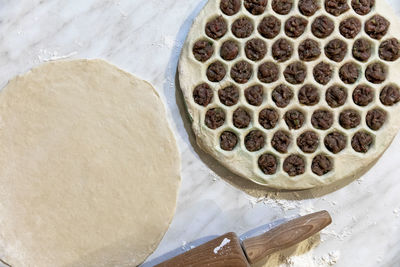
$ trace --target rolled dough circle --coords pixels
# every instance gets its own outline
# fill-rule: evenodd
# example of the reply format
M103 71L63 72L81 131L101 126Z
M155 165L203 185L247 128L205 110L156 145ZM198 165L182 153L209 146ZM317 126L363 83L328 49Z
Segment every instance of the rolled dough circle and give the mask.
M157 93L151 85L101 60L78 60L46 63L10 81L0 94L0 259L13 266L135 266L141 263L157 246L167 229L174 214L180 178L180 160L174 137L167 122L164 107Z

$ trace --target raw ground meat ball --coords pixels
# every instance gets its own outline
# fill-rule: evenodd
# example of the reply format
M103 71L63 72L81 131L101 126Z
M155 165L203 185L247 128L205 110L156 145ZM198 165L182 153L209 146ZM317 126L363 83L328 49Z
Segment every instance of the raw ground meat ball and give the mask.
M285 26L285 32L287 36L294 38L296 38L302 35L304 32L308 24L308 21L305 19L301 17L297 16L292 16L286 21Z
M320 176L322 176L328 173L333 170L333 163L331 159L327 156L323 155L318 155L313 159L311 168L313 172L314 173Z
M321 62L314 67L313 72L314 79L319 83L325 85L332 79L333 73L333 69L331 65L329 63Z
M276 105L281 108L285 108L290 102L293 98L294 95L292 89L286 85L282 84L281 84L274 89L272 93L272 98Z
M335 16L338 16L346 12L350 9L349 5L347 4L347 0L325 0L325 8L327 12Z
M365 72L365 75L368 81L372 82L370 83L378 84L382 83L386 80L387 74L387 68L384 64L377 62L369 65L368 66Z
M258 160L258 165L262 172L267 175L272 175L276 173L277 169L278 162L276 158L276 157L271 154L263 154Z
M319 89L313 85L309 84L308 84L304 86L299 90L298 98L300 103L304 105L311 106L316 105L319 101L320 100Z
M204 40L200 40L196 42L193 47L193 51L192 51L194 56L198 61L203 62L207 61L213 55L214 49L212 43L208 41Z
M212 108L206 112L205 119L205 123L208 128L212 129L216 129L220 127L224 124L225 120L225 112L220 108Z
M320 8L319 1L317 0L300 0L298 4L298 7L301 13L306 16L313 16Z
M263 19L260 23L258 27L258 30L259 32L264 38L271 39L275 38L279 33L281 28L281 21L275 17L271 15L264 18Z
M333 20L326 16L320 16L316 18L312 24L311 28L314 35L319 38L325 38L332 34L332 33L334 30L335 26Z
M357 132L353 137L351 143L353 148L356 152L363 153L367 153L372 145L373 143L373 137L368 133L363 131L361 132Z
M295 130L300 129L303 125L305 120L305 116L304 115L301 111L297 110L291 110L285 113L285 121L289 129L293 129Z
M340 152L345 149L347 141L347 140L346 136L338 132L332 132L325 137L324 142L325 145L328 150L335 154L336 154Z
M199 105L206 107L211 101L213 97L213 92L211 88L208 84L204 83L195 87L193 94L194 101Z
M221 103L227 106L231 106L236 105L239 99L239 89L235 86L232 85L219 90L218 92L219 98Z
M339 120L340 125L344 128L346 129L350 129L355 128L360 125L361 121L361 117L357 110L347 109L340 113Z
M224 79L224 78L226 74L226 70L224 66L221 62L218 61L213 63L208 67L206 75L209 81L214 82L219 82Z
M335 39L331 41L325 46L325 53L328 58L336 62L340 62L343 60L347 53L347 44L343 40L337 39Z
M272 9L277 13L281 15L285 15L289 13L291 11L293 4L293 0L273 0L272 3Z
M266 62L259 66L258 73L258 77L261 82L266 83L272 83L278 80L279 78L279 69L278 65L272 62Z
M375 0L352 0L351 3L354 10L357 14L361 15L365 15L369 13L374 5L375 4Z
M222 0L220 4L220 8L225 15L231 16L239 12L241 5L241 0Z
M260 85L255 85L246 89L244 93L245 93L245 97L247 101L250 105L256 106L260 106L262 104L263 100L263 87Z
M314 153L317 149L319 145L319 138L318 134L312 131L307 131L299 136L297 140L297 144L300 149L305 153Z
M220 137L220 148L226 151L232 151L236 146L238 142L238 138L235 133L228 131L226 131L222 133Z
M231 27L232 32L236 37L241 38L246 38L250 36L254 30L254 28L253 24L249 18L243 17L238 19L232 24L232 29Z
M363 38L356 40L354 43L352 51L353 55L354 58L360 61L365 62L371 57L372 51L372 46L369 40L365 38Z
M382 42L382 43L379 48L379 55L381 59L388 61L393 61L397 60L400 56L400 43L396 38L392 38Z
M279 115L277 111L273 109L270 108L266 108L261 111L259 115L259 121L260 125L266 129L274 129L279 119Z
M277 151L281 153L287 153L288 151L288 149L292 141L291 142L291 138L290 133L280 130L281 131L277 131L274 135L271 142L272 147Z
M362 25L359 19L355 17L351 17L346 19L341 22L339 28L341 35L348 39L352 39L354 38L360 33Z
M215 19L207 23L206 26L205 31L207 36L213 39L217 39L216 40L222 37L226 34L227 30L227 24L222 16L220 16Z
M303 83L307 76L307 68L303 62L298 61L293 63L292 63L287 66L284 72L284 76L287 82L291 83L292 84L299 84Z
M318 110L314 112L311 119L312 124L316 129L325 130L329 129L333 124L333 115L330 111L326 110Z
M262 14L265 10L268 2L267 0L245 0L244 3L245 8L252 14L254 15L258 15Z
M252 130L245 138L245 146L248 151L253 152L257 151L263 148L265 144L265 138L262 132L258 130Z
M245 46L245 53L247 57L248 58L253 61L258 61L264 58L267 52L267 47L266 43L263 40L257 38L247 41L246 45Z
M387 114L384 110L380 109L373 109L368 112L366 117L366 121L369 128L375 131L377 131L385 124L387 116Z
M321 52L321 50L317 41L311 39L307 39L300 43L298 50L299 58L304 61L312 61L316 59L320 56Z
M356 105L363 106L363 107L368 105L373 101L374 97L374 89L367 85L360 85L356 87L353 93L353 100Z
M342 106L346 102L348 94L347 95L347 91L345 88L338 85L334 85L329 88L328 89L326 93L326 100L329 106L333 108L336 108Z
M247 111L243 108L238 108L233 114L233 123L236 128L243 129L248 127L251 121L251 117Z
M284 171L288 173L288 175L293 177L296 176L301 175L305 173L305 162L303 158L299 155L292 155L285 159L283 166Z
M248 81L251 77L253 72L252 65L249 63L245 61L239 61L233 66L230 73L233 80L241 84L247 83Z
M372 38L379 40L384 36L385 36L388 31L390 24L390 22L383 17L379 15L376 15L371 18L365 23L365 32Z
M232 41L227 41L223 43L221 47L220 54L223 59L229 61L234 59L238 56L239 52L239 46L236 42Z
M348 62L341 67L339 71L339 75L342 81L347 84L352 84L356 82L358 80L360 72L360 67L356 64L352 62Z
M284 38L281 38L274 43L272 47L272 54L274 59L279 62L283 62L286 61L292 57L293 53L293 47L292 43Z
M384 87L380 95L380 99L382 103L383 104L387 106L392 106L400 101L400 90L398 86L396 85L391 84Z

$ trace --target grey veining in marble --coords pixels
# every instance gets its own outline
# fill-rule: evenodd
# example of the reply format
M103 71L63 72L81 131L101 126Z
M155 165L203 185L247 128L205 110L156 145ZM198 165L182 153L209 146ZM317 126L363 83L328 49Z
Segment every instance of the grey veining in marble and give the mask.
M399 266L400 238L400 137L396 138L392 145L374 167L359 180L326 194L316 191L303 193L269 193L266 198L257 199L237 189L226 181L234 182L237 178L196 147L184 109L181 95L175 84L177 64L180 50L192 22L207 0L129 0L113 1L109 0L0 0L0 87L4 86L9 79L45 61L66 58L102 58L150 82L156 87L166 104L170 122L176 135L182 158L182 183L176 215L160 246L150 258L150 262L177 247L184 251L190 241L234 231L241 234L251 229L282 219L322 209L326 209L332 213L334 223L320 235L320 244L315 248L314 257L323 257L332 252L340 253L335 266L343 267L352 266L374 267L379 266ZM400 16L400 1L390 0L392 6ZM244 182L242 186L254 189L250 184Z

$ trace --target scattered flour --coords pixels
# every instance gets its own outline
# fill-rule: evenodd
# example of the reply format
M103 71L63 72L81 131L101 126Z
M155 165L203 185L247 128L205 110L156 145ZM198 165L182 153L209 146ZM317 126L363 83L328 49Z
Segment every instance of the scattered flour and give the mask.
M318 237L313 237L309 239L302 242L295 247L283 251L278 253L272 254L269 258L265 260L261 263L256 265L256 267L330 267L335 265L339 261L340 257L340 251L332 251L321 256L315 256L313 252L320 242Z
M331 266L335 265L338 261L340 257L340 251L332 251L327 254L321 257L317 258L316 259L317 266Z
M322 235L327 235L335 238L341 241L345 241L345 239L351 236L352 236L352 231L350 229L346 228L345 228L339 233L335 232L335 231L323 229L321 232Z
M324 242L324 238L328 236L343 241L352 235L351 229L345 228L342 232L338 233L331 230L322 230L320 235L313 236L294 247L274 254L255 266L256 267L329 267L334 266L340 260L340 251L335 250L322 255L314 255L314 249L322 242ZM316 211L312 201L308 200L301 200L300 197L295 195L295 199L293 200L282 199L279 192L274 192L258 198L252 197L248 195L247 198L252 208L253 206L260 205L266 205L271 208L276 209L285 214L295 209L301 216L309 214ZM225 238L218 247L214 248L214 253L218 254L223 247L230 243L229 239ZM182 249L186 251L193 248L188 246L185 241L183 242ZM217 176L215 174L211 176L215 182ZM330 202L334 206L338 205L335 203ZM353 221L357 221L353 215ZM329 201L325 199L323 201Z
M182 251L186 252L190 250L195 248L195 246L193 245L187 245L189 244L185 241L182 241L182 245L181 247Z
M215 174L216 173L211 172L210 175L212 179L213 182L216 182L219 178L220 177Z
M336 239L343 241L353 233L348 229L346 227L342 232L338 233L331 230L323 230L320 236L315 236L301 243L295 247L272 255L263 263L256 267L328 267L333 266L340 260L340 251L332 251L321 256L314 256L314 250L319 244L319 243L324 241L324 236L330 236ZM302 216L312 213L316 211L312 201L307 199L303 200L296 194L294 200L288 200L281 197L279 192L274 192L258 198L247 196L249 202L252 207L262 204L278 210L285 214L290 211L295 210ZM329 204L334 207L338 205L338 203L334 201L330 201ZM329 201L325 198L321 200L328 202ZM356 221L355 216L352 221Z
M153 46L170 49L179 48L178 51L183 46L183 42L180 42L176 40L174 36L166 35L163 36L155 42L151 44Z
M259 203L263 203L263 204L273 208L278 209L285 213L291 210L299 210L299 214L302 216L311 213L316 212L311 202L307 200L288 200L280 198L278 191L273 193L269 193L262 197L256 198L251 196L247 196L248 199L252 207Z
M393 213L396 217L400 217L400 208L396 209L395 210L394 208Z
M302 255L294 256L285 259L285 262L278 266L281 267L323 267L334 266L338 261L340 257L340 252L338 251L332 251L320 257L313 256L311 252Z
M224 238L224 239L218 247L217 247L213 250L214 254L218 254L218 253L223 247L231 242L231 240L227 238Z
M171 36L165 35L167 36L163 36L162 41L163 44L168 48L174 48L177 44L175 38L172 36Z
M186 241L182 241L182 244L181 249L184 251L188 251L188 248L186 247L187 243Z
M68 54L63 55L59 55L58 51L49 51L45 49L40 49L39 52L38 56L37 56L40 62L44 62L53 61L57 60L70 58L78 54L76 51L74 51Z

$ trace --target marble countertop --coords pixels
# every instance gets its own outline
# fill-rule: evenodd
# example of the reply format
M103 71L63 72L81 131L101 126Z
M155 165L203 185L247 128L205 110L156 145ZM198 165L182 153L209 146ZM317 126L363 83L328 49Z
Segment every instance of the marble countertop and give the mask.
M265 266L323 266L366 266L398 266L400 259L400 175L400 135L395 139L392 145L374 167L360 179L345 186L343 184L323 189L284 193L270 192L236 176L221 166L197 147L184 108L182 97L176 83L176 69L181 47L193 20L207 0L123 0L119 1L105 0L18 0L0 0L0 87L4 86L9 79L45 61L66 58L102 58L150 82L156 87L166 104L169 119L177 139L182 158L182 182L176 214L170 227L159 247L143 266L151 266L163 259L168 251L183 252L191 247L190 241L202 239L232 231L241 234L262 225L272 226L285 219L323 209L331 213L334 223L320 234L293 248L272 256L264 262ZM387 0L400 17L400 2L396 0ZM244 188L248 194L237 188Z

